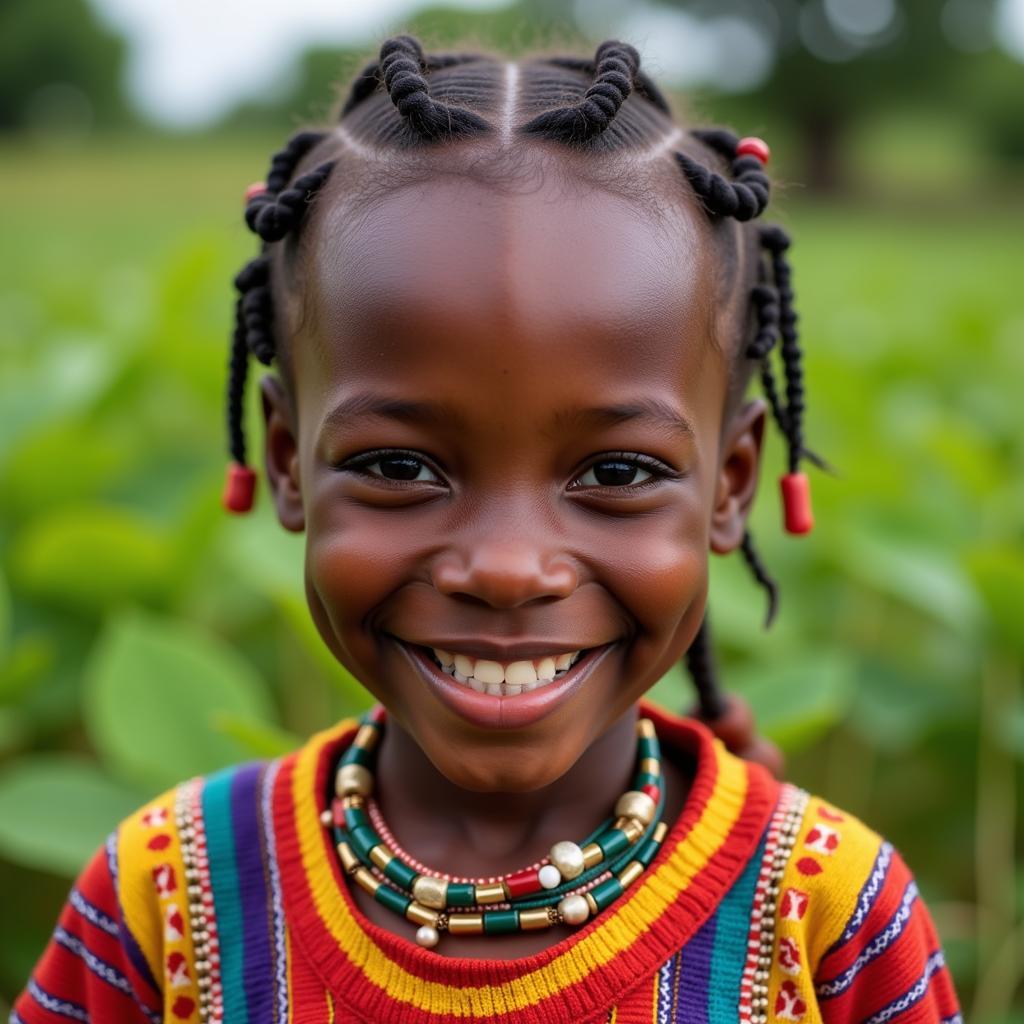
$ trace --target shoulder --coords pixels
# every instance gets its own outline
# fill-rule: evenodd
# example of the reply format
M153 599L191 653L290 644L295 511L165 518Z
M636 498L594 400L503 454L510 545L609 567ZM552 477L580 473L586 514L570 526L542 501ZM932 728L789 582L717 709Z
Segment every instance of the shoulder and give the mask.
M762 925L763 982L768 986L764 995L778 1018L798 1020L810 1005L818 1005L824 1021L870 1021L880 1024L913 1011L915 1021L954 1021L959 1011L940 942L909 867L893 844L855 817L819 797L791 786L783 786L780 806L789 805L776 819L774 846Z
M181 783L161 794L121 822L108 844L109 866L126 929L162 991L173 991L183 1011L187 1002L200 1000L200 977L211 958L218 955L217 935L204 925L218 907L237 888L228 877L228 864L235 859L236 850L251 845L258 851L271 780L279 761L258 761L235 766Z
M356 723L346 720L310 738L302 747L282 757L239 764L184 782L164 792L121 822L109 844L110 863L125 923L161 987L171 986L177 995L192 997L202 975L218 976L217 967L233 944L243 939L250 921L268 916L278 895L278 843L281 820L294 816L298 803L313 809L315 788L323 782L331 751L353 731ZM309 765L309 777L298 783L297 768Z

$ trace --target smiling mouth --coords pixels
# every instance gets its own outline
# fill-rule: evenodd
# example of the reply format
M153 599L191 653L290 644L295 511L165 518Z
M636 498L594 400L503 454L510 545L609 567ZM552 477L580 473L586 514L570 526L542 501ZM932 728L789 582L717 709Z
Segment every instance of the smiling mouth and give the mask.
M442 649L406 641L399 641L432 664L435 669L467 690L492 696L514 697L540 690L560 681L591 653L607 646L583 648L537 658L505 662L475 657Z

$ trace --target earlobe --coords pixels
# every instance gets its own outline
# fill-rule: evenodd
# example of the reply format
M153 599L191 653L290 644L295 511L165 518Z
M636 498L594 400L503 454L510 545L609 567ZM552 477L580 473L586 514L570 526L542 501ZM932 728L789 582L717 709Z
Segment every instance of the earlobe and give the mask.
M724 437L711 521L710 538L710 549L717 554L728 554L741 545L746 528L746 524L757 490L767 407L761 399L747 401L733 418Z
M290 401L281 380L270 373L260 380L260 388L265 427L265 471L279 521L284 528L292 532L301 532L306 528L299 473L297 432Z

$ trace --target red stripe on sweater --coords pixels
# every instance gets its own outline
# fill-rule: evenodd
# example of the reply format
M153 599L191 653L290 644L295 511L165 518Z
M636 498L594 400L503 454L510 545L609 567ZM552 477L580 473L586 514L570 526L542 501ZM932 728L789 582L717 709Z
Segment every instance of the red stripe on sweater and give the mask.
M895 850L883 889L861 927L845 945L823 959L815 978L816 985L833 984L849 970L857 968L848 986L840 994L829 997L822 992L818 997L826 1024L847 1024L867 1020L887 1006L905 996L921 983L929 959L941 946L927 907L919 896L911 902L909 915L900 923L902 899L913 881L912 874L900 855ZM933 1022L957 1013L959 1008L947 967L943 966L933 972L923 996L891 1019L904 1024L911 1021ZM899 930L893 938L888 929Z
M89 967L86 960L51 938L31 977L44 992L55 999L69 1001L85 1008L93 1022L115 1021L119 1024L149 1024L149 1020L130 993L120 991ZM83 944L85 948L130 982L136 996L153 1011L159 1012L160 1001L141 980L120 940L84 918L68 900L62 909L57 926ZM78 878L77 887L84 897L110 918L117 920L117 899L107 863L105 849L100 848ZM27 988L16 1000L14 1008L27 1024L49 1024L59 1021L65 1024L70 1019L66 1014L44 1009Z

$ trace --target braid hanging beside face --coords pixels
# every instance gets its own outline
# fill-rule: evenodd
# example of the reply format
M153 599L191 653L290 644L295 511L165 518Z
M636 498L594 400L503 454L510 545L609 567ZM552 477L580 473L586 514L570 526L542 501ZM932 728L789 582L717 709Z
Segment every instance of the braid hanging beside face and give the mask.
M296 234L337 164L338 139L328 130L296 133L272 159L266 181L246 190L245 224L262 239L262 251L234 278L238 297L229 359L227 416L230 462L223 503L230 511L245 512L252 506L256 477L246 461L243 415L249 353L268 366L279 355L273 332L274 316L270 284L272 245ZM404 34L384 41L377 59L357 74L341 107L339 121L359 123L353 132L363 145L392 149L456 143L460 139L502 135L479 112L441 100L431 89L432 79L475 98L489 81L494 96L504 87L500 64L484 54L427 55L414 37ZM634 47L611 39L599 45L593 59L548 56L523 65L517 88L533 90L534 106L550 107L514 130L518 137L544 139L596 153L633 148L672 121L671 109L657 86L640 70L640 56ZM787 445L787 472L781 480L786 531L799 535L813 526L807 478L800 470L801 458L821 462L803 446L804 384L786 232L774 225L757 228L758 279L749 295L756 331L741 353L758 371L767 403ZM764 170L770 153L763 141L715 128L689 131L698 151L709 152L728 169L727 174L705 165L694 154L678 149L671 154L687 185L713 222L727 217L743 223L759 218L769 202L770 181ZM725 714L727 703L718 684L706 616L685 658L697 692L699 715L710 722ZM767 626L776 614L779 591L746 532L740 550L747 566L768 597ZM779 350L784 387L780 393L771 359ZM586 86L577 104L564 105L565 94ZM301 164L312 164L297 176Z

